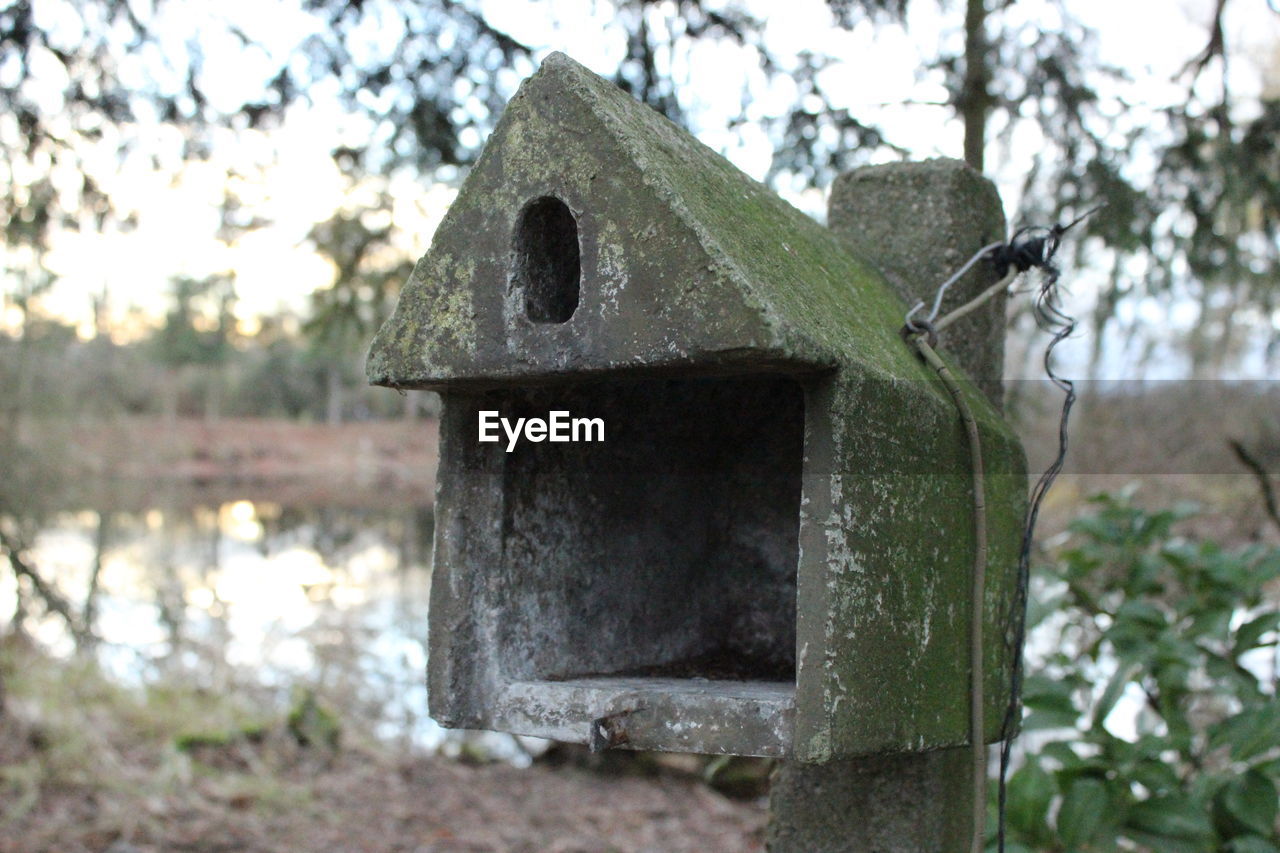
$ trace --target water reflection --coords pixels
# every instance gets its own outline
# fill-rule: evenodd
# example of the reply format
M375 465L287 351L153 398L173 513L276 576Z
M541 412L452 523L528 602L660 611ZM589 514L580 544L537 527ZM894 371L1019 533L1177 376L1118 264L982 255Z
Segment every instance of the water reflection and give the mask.
M113 677L136 686L176 677L195 687L222 692L250 691L283 708L292 690L303 683L330 697L341 697L341 711L377 735L436 747L443 732L427 718L424 670L432 513L429 506L366 509L287 506L267 501L236 499L212 503L146 507L126 511L84 510L51 514L34 541L30 555L68 600L82 607L83 622L93 628L90 639L80 638ZM77 646L64 621L51 616L26 628L56 653L70 655ZM0 580L0 613L13 611L16 591L11 575Z

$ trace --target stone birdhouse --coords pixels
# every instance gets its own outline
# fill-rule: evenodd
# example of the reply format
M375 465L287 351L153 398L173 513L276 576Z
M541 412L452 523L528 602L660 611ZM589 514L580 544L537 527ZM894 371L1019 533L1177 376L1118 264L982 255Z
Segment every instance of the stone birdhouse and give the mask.
M429 656L429 710L441 724L632 748L789 757L804 762L967 743L969 581L973 542L966 436L943 386L898 335L906 309L878 272L849 254L836 237L665 119L561 54L553 54L513 98L369 352L368 376L376 385L437 390L443 401ZM1005 640L1024 508L1025 466L1017 440L984 397L971 393L988 459L987 498L991 548L984 622L988 738L995 740L1006 699L1010 657Z

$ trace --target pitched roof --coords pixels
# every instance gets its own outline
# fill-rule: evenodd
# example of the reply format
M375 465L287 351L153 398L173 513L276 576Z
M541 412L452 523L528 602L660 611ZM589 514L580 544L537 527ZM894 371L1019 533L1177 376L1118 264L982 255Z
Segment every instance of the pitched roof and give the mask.
M552 54L511 100L476 164L402 292L398 306L371 346L367 370L373 384L434 387L460 381L487 382L575 373L698 365L703 371L797 370L851 367L884 378L922 378L921 370L897 336L905 308L880 275L849 254L833 234L675 125L561 53ZM522 248L513 236L529 203L548 197L564 202L576 222L581 272L579 301L567 322L535 322L526 315L524 297L512 272Z

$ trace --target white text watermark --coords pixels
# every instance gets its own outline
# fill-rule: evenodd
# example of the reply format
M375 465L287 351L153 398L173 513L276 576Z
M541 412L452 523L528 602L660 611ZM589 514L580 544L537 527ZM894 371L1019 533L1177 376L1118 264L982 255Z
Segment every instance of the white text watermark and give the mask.
M555 442L604 442L604 422L602 418L572 417L568 410L554 410L548 412L547 418L517 418L513 421L503 417L495 410L480 410L478 424L478 441L482 443L496 443L502 441L505 434L506 451L511 452L522 437L526 440L535 443L544 441Z

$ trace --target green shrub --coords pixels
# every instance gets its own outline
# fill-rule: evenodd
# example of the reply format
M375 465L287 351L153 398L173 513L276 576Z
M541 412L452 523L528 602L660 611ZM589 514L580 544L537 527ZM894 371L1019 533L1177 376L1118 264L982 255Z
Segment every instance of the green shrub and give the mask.
M1068 540L1035 581L1031 647L1053 650L1029 671L1025 682L1024 761L1008 780L1007 851L1093 851L1136 850L1239 853L1280 852L1277 783L1280 778L1280 703L1276 702L1278 606L1275 580L1280 574L1280 549L1259 545L1229 550L1209 541L1191 542L1175 536L1174 525L1194 512L1187 508L1148 513L1122 497L1100 496L1094 513L1072 524Z

